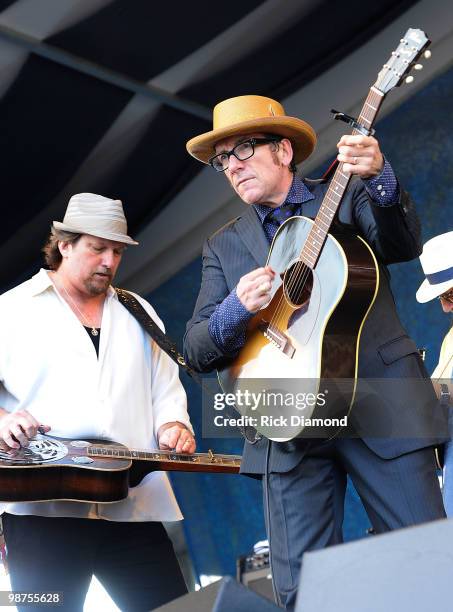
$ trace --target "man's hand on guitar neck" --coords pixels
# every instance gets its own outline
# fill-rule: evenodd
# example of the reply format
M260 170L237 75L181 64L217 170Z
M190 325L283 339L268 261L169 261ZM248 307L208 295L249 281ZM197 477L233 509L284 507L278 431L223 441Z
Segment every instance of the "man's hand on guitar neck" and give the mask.
M361 179L368 179L377 176L382 172L384 165L384 159L380 149L378 141L374 137L359 135L344 135L337 144L339 152L337 158L340 162L344 162L343 168L346 173L358 175Z
M0 409L0 449L5 451L16 450L28 446L29 442L38 432L47 433L52 427L40 424L30 413L25 410L19 410L11 413L1 408Z
M192 434L182 423L176 422L170 422L162 425L159 429L157 435L159 447L162 450L173 450L177 453L182 453L191 454L195 452L196 444L195 440Z

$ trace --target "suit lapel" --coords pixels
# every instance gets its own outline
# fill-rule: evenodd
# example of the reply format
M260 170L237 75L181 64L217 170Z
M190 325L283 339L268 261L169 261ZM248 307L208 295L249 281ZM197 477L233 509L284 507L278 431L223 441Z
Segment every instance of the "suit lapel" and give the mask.
M256 212L252 206L250 206L244 215L240 218L236 224L236 229L241 239L244 243L246 247L250 252L257 263L259 267L264 266L267 260L270 247L261 223Z
M246 247L260 267L265 265L270 250L270 246L260 220L255 210L252 206L248 206L247 210L236 223L235 228ZM315 197L302 204L302 214L307 217L314 218L318 211L327 186L321 185L318 190L315 180L311 186L309 183L308 187Z
M307 201L302 204L302 215L309 218L314 219L316 216L328 185L320 182L321 181L311 181L305 180L304 182L314 197L315 198Z

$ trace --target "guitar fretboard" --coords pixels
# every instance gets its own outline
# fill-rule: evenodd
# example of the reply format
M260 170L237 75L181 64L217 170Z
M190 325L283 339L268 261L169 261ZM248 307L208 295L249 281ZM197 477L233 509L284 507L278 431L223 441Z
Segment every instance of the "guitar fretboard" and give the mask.
M315 267L326 239L328 233L345 191L348 185L351 175L345 172L343 166L343 162L340 162L331 181L319 210L300 255L299 259L311 269ZM360 123L370 130L384 97L384 94L373 86L369 91L369 93L358 118L358 123ZM357 135L361 133L355 128L351 135Z
M210 452L206 453L182 454L169 451L153 450L149 451L141 450L132 450L121 447L104 446L100 445L97 446L93 445L86 450L88 455L94 457L125 459L148 461L159 463L167 463L171 462L178 463L193 463L203 465L217 465L235 467L239 468L241 463L241 457L237 455L223 455Z

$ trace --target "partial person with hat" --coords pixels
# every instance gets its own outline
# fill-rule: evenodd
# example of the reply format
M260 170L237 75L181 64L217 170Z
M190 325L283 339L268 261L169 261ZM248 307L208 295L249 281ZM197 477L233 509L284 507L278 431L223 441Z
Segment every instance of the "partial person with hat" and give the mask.
M449 314L453 313L453 230L434 237L426 242L420 257L420 262L426 278L421 285L416 294L417 301L424 304L435 298L439 299L443 312ZM448 407L450 412L453 408L453 325L449 330L443 340L441 347L438 364L432 374L432 380L440 401L440 405ZM453 441L449 441L444 446L443 461L443 496L445 508L448 517L453 517ZM452 413L449 420L453 419Z
M363 437L353 436L320 441L296 440L291 445L260 439L245 443L241 472L256 477L262 477L273 577L279 604L289 610L294 608L303 552L342 542L342 526L347 475L349 474L364 504L375 531L379 533L445 516L435 469L433 446L438 435L404 437L409 423L419 432L431 432L431 408L436 399L416 346L401 325L391 292L386 264L412 260L421 253L420 226L412 201L400 185L388 160L383 157L378 141L372 136L346 135L338 143L338 160L344 162L343 171L354 176L340 207L338 222L366 239L379 261L379 285L376 299L362 330L358 376L365 378L402 379L405 398L404 405L394 406L391 399L353 408L352 417L368 412L376 427ZM312 154L317 138L312 127L303 120L286 115L282 104L270 98L250 95L227 99L213 108L213 130L190 139L186 149L195 158L223 174L246 206L242 215L224 226L206 241L203 250L202 284L192 319L188 323L184 341L187 361L200 372L208 372L231 362L245 342L247 325L253 315L268 303L274 271L266 263L270 244L280 224L290 216L299 215L315 218L329 184L302 180L295 174L296 166ZM392 438L382 436L382 430L400 432Z
M194 453L195 443L186 405L186 396L179 379L177 366L156 344L120 302L111 285L126 246L139 244L129 236L121 201L81 192L70 199L63 222L54 221L44 252L48 269L41 269L35 276L0 296L0 450L4 457L28 445L32 438L46 432L56 437L82 440L93 438L113 440L131 448L158 448L185 453ZM185 593L186 587L171 543L161 521L179 521L182 517L166 473L153 472L131 489L125 500L106 504L71 501L24 502L0 504L13 592L61 592L64 610L81 610L93 573L100 581L121 610L151 610ZM152 306L139 296L135 296L159 327L163 326Z

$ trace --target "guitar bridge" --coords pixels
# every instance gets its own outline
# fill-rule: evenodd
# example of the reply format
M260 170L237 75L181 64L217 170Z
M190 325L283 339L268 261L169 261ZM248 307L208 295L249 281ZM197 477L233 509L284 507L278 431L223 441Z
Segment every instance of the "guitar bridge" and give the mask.
M271 343L277 348L284 354L291 359L294 355L296 350L293 346L289 337L281 330L275 326L268 322L263 320L259 327L260 330L266 338Z

